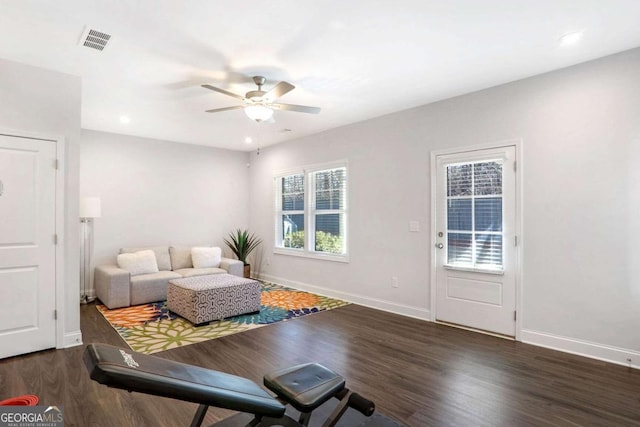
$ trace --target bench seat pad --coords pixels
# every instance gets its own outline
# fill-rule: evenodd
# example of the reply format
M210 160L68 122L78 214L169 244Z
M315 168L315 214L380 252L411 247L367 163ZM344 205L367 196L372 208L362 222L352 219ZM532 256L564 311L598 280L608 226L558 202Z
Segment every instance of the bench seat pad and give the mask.
M266 387L277 394L279 398L290 404L299 411L304 413L312 411L328 400L345 387L345 379L331 370L317 363L308 363L279 370L266 375L263 382Z

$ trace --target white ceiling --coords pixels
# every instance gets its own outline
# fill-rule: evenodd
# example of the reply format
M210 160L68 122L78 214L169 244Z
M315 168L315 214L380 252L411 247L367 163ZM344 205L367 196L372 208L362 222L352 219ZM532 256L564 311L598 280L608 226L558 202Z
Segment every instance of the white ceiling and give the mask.
M82 128L240 150L252 150L258 145L265 146L526 77L640 46L640 0L287 0L253 1L225 0L0 0L0 57L82 77ZM275 123L254 123L240 109L210 115L203 110L236 105L242 101L199 87L207 83L241 94L256 88L249 78L254 75L267 76L266 90L282 79L294 84L297 88L281 98L281 102L322 107L320 115L275 111ZM77 45L85 25L112 35L108 48L101 52ZM582 42L574 47L559 47L558 37L575 30L585 30ZM128 115L132 122L122 125L118 117ZM255 140L250 145L244 141L248 135Z

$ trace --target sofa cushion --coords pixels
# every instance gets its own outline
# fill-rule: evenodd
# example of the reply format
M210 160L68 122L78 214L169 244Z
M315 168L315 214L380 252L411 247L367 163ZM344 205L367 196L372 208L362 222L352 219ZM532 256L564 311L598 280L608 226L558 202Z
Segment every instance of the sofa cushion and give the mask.
M155 273L136 276L131 276L131 286L130 293L131 305L135 305L157 301L162 301L166 299L167 285L169 280L182 277L182 276L172 271L161 271Z
M191 255L193 267L198 269L201 268L215 268L219 267L221 262L222 254L221 248L217 247L193 247L191 250Z
M138 252L144 250L152 250L155 254L159 272L160 271L168 271L172 270L171 260L169 254L169 246L156 246L154 247L145 247L121 248L119 252L120 254L127 253L133 253Z
M172 267L174 271L180 269L193 267L191 255L191 247L173 247L173 246L169 248L170 259Z
M117 255L117 261L118 267L129 272L133 276L152 273L156 273L159 272L155 254L152 250L143 250L135 253L125 253Z
M182 269L176 270L174 272L179 274L183 277L190 277L206 275L215 274L227 273L227 271L223 269L219 268L186 268Z
M104 265L100 266L96 266L94 272L94 281L96 296L110 309L125 307L130 305L130 273L125 270L121 269L114 265Z

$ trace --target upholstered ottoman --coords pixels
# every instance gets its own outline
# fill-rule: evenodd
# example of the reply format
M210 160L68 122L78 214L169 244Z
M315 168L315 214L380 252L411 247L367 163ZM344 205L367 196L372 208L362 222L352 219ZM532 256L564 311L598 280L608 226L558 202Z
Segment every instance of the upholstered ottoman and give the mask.
M261 285L258 281L227 274L217 274L213 275L199 276L189 278L173 279L168 282L167 295L167 306L169 310L183 317L197 325L224 318L259 311L261 307L260 303L261 297Z

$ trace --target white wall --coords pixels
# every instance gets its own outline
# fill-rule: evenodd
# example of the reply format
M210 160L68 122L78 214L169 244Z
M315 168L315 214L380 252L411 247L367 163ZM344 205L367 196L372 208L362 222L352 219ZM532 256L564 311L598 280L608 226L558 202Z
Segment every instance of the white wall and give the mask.
M430 151L521 138L523 142L523 279L522 340L623 363L631 356L633 365L640 366L640 245L640 78L640 48L588 63L360 123L265 149L259 157L252 157L250 226L267 241L262 255L261 274L269 278L407 314L428 318L430 303ZM350 192L350 262L346 264L272 254L274 238L272 177L277 170L347 158L349 162ZM421 233L409 233L408 221L420 220ZM391 275L399 278L399 289L391 288Z
M97 196L101 198L102 217L94 221L94 242L93 265L113 263L120 247L214 244L223 248L230 255L223 241L227 234L237 228L246 228L248 223L247 202L249 196L248 183L247 153L87 130L83 130L80 154L80 193L82 197Z
M78 182L78 175L81 108L81 79L77 77L0 59L0 128L39 134L48 137L64 137L66 146L65 170L65 204L64 208L65 238L57 250L62 250L64 261L64 285L65 297L64 304L58 304L58 308L64 306L64 315L61 319L64 324L64 345L70 345L81 342L79 312L79 265Z

